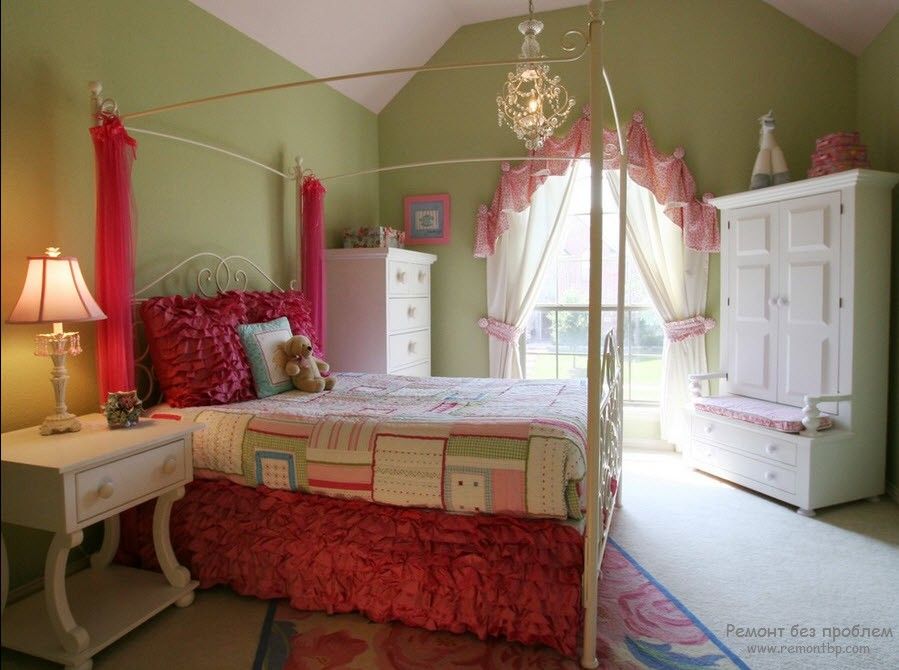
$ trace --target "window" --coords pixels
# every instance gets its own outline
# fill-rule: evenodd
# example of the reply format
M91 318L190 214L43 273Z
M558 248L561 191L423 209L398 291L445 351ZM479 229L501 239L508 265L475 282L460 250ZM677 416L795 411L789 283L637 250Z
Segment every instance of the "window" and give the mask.
M536 306L527 326L525 349L526 377L541 379L585 377L587 364L588 299L590 260L589 244L590 168L585 161L580 167L557 256L548 268L540 288ZM653 307L645 285L628 250L626 255L624 341L624 401L635 403L659 403L661 389L663 330L661 320ZM618 212L608 186L603 184L603 291L602 326L603 336L615 326L618 273Z

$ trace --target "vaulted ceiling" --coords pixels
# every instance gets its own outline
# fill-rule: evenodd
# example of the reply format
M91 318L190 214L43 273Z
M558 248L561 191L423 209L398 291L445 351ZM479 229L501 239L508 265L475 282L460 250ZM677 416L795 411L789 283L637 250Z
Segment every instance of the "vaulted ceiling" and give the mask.
M464 25L525 14L528 6L523 0L296 0L190 0L195 4L317 77L422 64L426 62L458 28ZM858 56L899 10L899 0L763 0L853 54ZM332 83L333 87L374 112L380 112L413 75L405 74ZM537 0L534 12L538 14L558 9L586 4L585 0Z

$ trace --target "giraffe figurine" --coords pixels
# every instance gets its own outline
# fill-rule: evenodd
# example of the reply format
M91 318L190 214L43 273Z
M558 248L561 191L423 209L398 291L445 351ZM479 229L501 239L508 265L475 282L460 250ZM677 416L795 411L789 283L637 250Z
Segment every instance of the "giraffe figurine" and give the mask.
M762 188L773 185L783 184L790 181L790 176L783 153L774 136L775 120L773 109L765 115L759 118L760 126L760 147L755 161L750 184L750 190Z

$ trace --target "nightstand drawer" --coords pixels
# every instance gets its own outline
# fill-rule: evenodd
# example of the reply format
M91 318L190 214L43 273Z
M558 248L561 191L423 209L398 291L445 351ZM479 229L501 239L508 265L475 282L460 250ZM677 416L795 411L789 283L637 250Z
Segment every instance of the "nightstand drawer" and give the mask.
M180 481L186 479L185 446L184 438L143 452L75 474L76 514L79 523Z

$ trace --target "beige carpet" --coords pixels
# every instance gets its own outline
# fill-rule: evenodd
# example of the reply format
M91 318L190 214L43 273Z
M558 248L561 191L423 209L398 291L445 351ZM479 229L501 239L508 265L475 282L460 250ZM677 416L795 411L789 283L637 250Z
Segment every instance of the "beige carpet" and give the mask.
M751 668L760 670L859 669L899 669L899 506L889 500L876 504L861 502L823 510L815 519L800 518L791 508L684 468L677 456L634 452L625 455L624 506L617 511L613 534L621 545ZM170 608L94 658L95 670L250 670L266 607L264 602L238 596L225 589L198 592L195 604L183 610ZM892 638L822 638L823 627L851 628L892 628ZM4 670L60 667L3 649L1 659ZM785 636L760 639L736 636L736 628L782 628ZM789 635L791 626L816 629L816 638L794 639ZM868 646L867 654L857 650L835 655L836 645ZM776 645L774 650L751 651L750 644Z
M617 512L613 535L624 548L754 670L856 669L899 669L899 507L887 498L877 504L864 501L820 510L814 519L798 516L793 508L686 468L678 456L632 453L626 458L623 485L623 507ZM824 627L851 628L857 624L862 628L892 628L893 638L823 637ZM762 638L737 635L737 629L783 628L785 634ZM816 637L791 637L792 626L816 630ZM752 645L775 645L775 649L753 652ZM848 649L844 645L868 646L868 651Z

